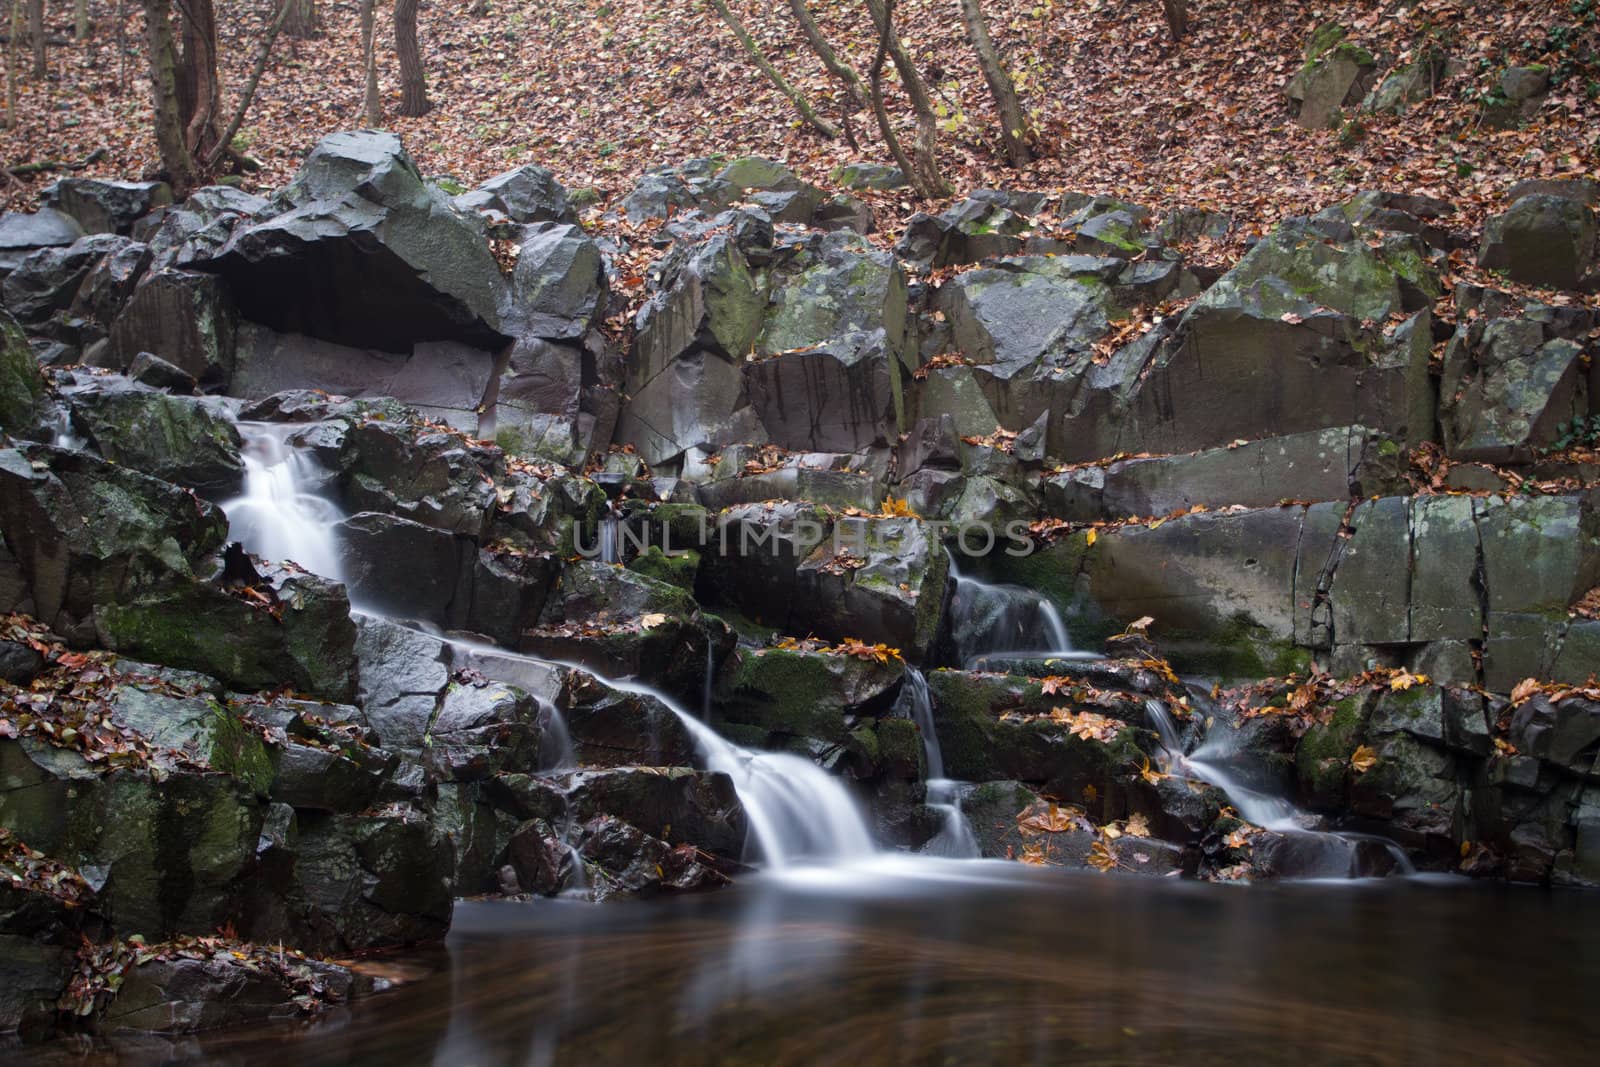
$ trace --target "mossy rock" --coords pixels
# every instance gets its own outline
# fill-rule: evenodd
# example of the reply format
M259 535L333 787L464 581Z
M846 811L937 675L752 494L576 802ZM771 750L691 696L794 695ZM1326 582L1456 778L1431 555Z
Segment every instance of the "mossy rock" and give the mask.
M37 428L46 393L46 386L25 334L8 312L0 308L0 433L22 435Z

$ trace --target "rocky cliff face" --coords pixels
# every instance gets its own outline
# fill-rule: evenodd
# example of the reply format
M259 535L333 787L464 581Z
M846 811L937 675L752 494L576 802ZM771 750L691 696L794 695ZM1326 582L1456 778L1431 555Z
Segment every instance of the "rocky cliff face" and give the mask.
M926 804L930 730L986 855L1212 879L1288 876L1313 871L1386 871L1401 860L1348 838L1310 857L1302 827L1380 832L1417 865L1534 882L1600 886L1600 511L1593 306L1541 285L1584 286L1596 234L1583 189L1541 185L1492 221L1478 251L1517 283L1443 292L1439 267L1474 241L1438 228L1444 204L1376 191L1275 229L1222 273L1186 259L1185 243L1231 224L1201 211L1161 219L1111 198L984 192L913 222L892 253L867 240L872 212L765 161L695 162L649 174L598 234L580 226L551 176L525 167L453 200L428 184L389 134L331 135L275 198L209 188L174 206L158 187L80 181L39 215L7 218L0 329L0 828L0 940L9 945L0 1028L52 1020L89 943L138 982L77 992L72 1010L180 1028L219 1020L176 1008L200 981L240 982L227 963L112 948L215 933L327 955L441 937L457 896L491 893L627 895L709 887L738 872L749 828L733 779L704 766L686 706L735 743L807 756L849 784L885 844L916 849L940 832L942 814ZM293 454L334 549L325 561L254 558L233 542L265 441ZM1196 752L1215 753L1256 790L1294 799L1304 826L1248 824ZM261 1012L334 978L307 970L248 987ZM974 607L981 579L1022 588L1033 614ZM1070 661L1046 622L1057 611L1073 644L1108 656ZM662 254L638 280L615 273L648 243Z

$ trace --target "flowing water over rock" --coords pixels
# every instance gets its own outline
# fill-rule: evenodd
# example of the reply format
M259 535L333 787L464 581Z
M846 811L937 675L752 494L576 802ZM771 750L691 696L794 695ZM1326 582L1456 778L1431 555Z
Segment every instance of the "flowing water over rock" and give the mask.
M957 663L969 667L980 667L986 663L1020 659L1066 658L1088 659L1097 658L1094 654L1075 651L1059 612L1047 598L1019 586L986 582L966 574L957 566L955 553L951 553L949 574L955 585L951 606L950 630Z
M946 777L941 747L938 737L931 699L925 677L919 669L907 665L904 684L907 688L912 714L921 735L927 771L925 804L929 807L941 812L944 817L940 830L922 849L926 854L951 858L974 858L980 855L980 848L961 806L961 783Z
M1391 841L1372 835L1317 830L1318 819L1295 806L1290 800L1256 783L1249 767L1241 762L1241 753L1225 727L1211 729L1196 750L1185 755L1179 731L1165 703L1152 698L1146 702L1147 717L1160 738L1171 773L1188 774L1221 790L1245 822L1286 837L1289 854L1282 859L1296 877L1319 878L1359 877L1374 873L1416 874L1404 851ZM1381 853L1381 861L1374 865L1372 852Z
M333 526L341 517L335 504L307 490L320 472L312 458L289 443L288 438L303 427L285 424L239 423L245 472L243 494L221 505L229 520L231 536L256 556L275 561L292 561L311 572L337 581L343 578Z

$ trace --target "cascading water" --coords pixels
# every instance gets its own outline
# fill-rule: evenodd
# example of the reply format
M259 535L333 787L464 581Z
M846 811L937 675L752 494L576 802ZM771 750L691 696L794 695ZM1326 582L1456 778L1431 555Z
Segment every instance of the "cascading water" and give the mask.
M69 450L79 450L85 447L85 440L74 432L71 416L70 409L63 405L57 411L53 421L53 430L52 443L54 447Z
M1185 773L1220 790L1245 821L1278 834L1293 835L1308 845L1298 863L1311 876L1351 877L1358 874L1359 843L1376 843L1390 854L1399 872L1408 875L1416 872L1401 848L1389 840L1370 835L1324 831L1311 828L1316 819L1284 798L1246 784L1244 777L1229 766L1239 755L1225 730L1212 731L1193 752L1185 755L1178 728L1164 702L1153 698L1146 701L1147 717L1159 736L1168 768Z
M292 561L308 571L339 582L343 577L333 528L342 516L335 504L306 490L319 473L313 460L287 442L299 426L243 422L237 425L243 441L241 453L245 469L243 494L221 505L230 522L230 536L253 554L274 561Z
M941 748L936 731L931 700L925 677L920 670L908 665L905 674L905 682L913 716L922 738L927 770L925 805L943 813L944 821L939 831L923 848L924 853L950 858L976 858L982 853L961 806L961 783L946 777Z
M1011 659L1092 659L1098 656L1074 650L1059 612L1048 599L1023 587L985 582L963 573L950 553L949 574L955 585L951 608L951 629L957 660L964 666L979 665L987 661Z

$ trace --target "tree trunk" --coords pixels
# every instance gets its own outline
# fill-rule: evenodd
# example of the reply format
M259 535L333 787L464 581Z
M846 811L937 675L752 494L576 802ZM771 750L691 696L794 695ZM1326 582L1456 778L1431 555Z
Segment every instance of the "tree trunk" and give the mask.
M907 179L922 196L935 198L949 195L949 190L939 173L937 163L937 123L925 84L894 29L893 20L894 0L866 0L880 39L879 52L886 52L893 61L913 110L917 131L912 158L912 170L906 172ZM881 84L876 94L881 98Z
M166 178L179 198L186 196L197 185L197 174L193 156L187 144L179 91L179 62L170 17L171 0L144 0L156 137Z
M22 35L23 15L23 0L12 0L10 8L9 33L6 48L6 105L5 128L14 130L18 124L17 113L17 90L20 40Z
M1001 60L988 30L987 22L979 0L960 0L967 37L977 56L979 65L995 102L1001 122L1002 140L1011 166L1019 169L1031 162L1028 124L1013 83Z
M284 22L282 32L291 38L306 39L317 36L320 31L316 0L291 0L287 18Z
M870 100L881 134L898 168L920 195L925 195L917 184L916 170L895 133L883 96L883 68L888 56L889 46L888 35L880 33L878 46L869 71L870 85Z
M865 106L867 94L860 78L854 69L842 62L820 30L805 0L789 0L790 7L800 25L809 45L827 70L835 76L845 87L849 105L856 107Z
M376 128L382 123L382 111L377 74L375 50L374 8L375 0L361 0L360 13L362 59L364 78L363 114L365 127Z
M1186 0L1161 0L1165 17L1173 42L1177 43L1186 33L1187 25Z
M74 38L77 42L81 43L88 39L90 31L88 0L74 0Z
M47 74L46 39L44 24L44 0L29 0L28 14L29 32L32 48L32 76L36 79L43 79Z
M396 0L394 11L394 24L396 49L399 60L402 92L401 114L414 117L426 114L432 107L427 95L426 81L418 43L417 22L419 0Z
M192 160L207 159L221 139L221 85L217 62L217 26L213 0L174 0L182 16L182 47L177 70L178 101L184 127L184 138Z
M826 139L835 140L839 138L839 131L816 113L804 96L787 81L771 64L751 37L740 19L728 6L725 0L709 0L712 6L737 39L751 61L794 106L804 120Z
M284 27L290 11L296 6L297 0L282 0L277 16L269 26L256 55L252 71L242 92L233 117L217 143L204 159L207 170L215 167L229 147L241 126L266 67L274 44L279 33Z

